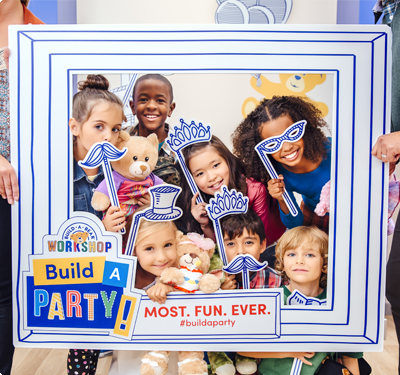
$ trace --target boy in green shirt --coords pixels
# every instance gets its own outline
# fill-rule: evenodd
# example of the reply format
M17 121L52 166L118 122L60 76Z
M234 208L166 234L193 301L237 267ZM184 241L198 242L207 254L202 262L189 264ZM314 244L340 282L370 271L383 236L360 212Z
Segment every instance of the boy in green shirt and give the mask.
M326 290L328 255L328 238L327 234L315 227L300 226L287 231L280 239L276 247L276 255L275 269L281 272L282 278L289 281L289 285L284 285L284 305L288 303L294 295L313 300L313 304L324 305L326 298ZM322 352L315 353L311 352L244 352L239 354L255 358L263 358L257 369L261 375L290 375L294 357L300 359L303 363L300 375L313 375L324 359L330 353ZM358 358L362 357L362 353L341 353L342 362L353 375L360 375L358 363Z

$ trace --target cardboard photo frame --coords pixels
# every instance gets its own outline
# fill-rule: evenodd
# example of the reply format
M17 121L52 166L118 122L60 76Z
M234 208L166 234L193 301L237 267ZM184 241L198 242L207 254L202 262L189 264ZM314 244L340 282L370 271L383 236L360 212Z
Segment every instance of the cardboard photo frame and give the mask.
M371 149L378 136L388 132L390 119L391 41L390 29L385 26L302 26L285 25L265 26L165 25L42 26L22 25L10 27L10 71L12 163L20 181L21 198L13 207L13 262L14 344L18 346L71 348L75 346L93 348L138 349L199 350L303 351L306 343L308 351L380 351L383 346L384 289L386 255L387 189L387 169L382 163L371 156ZM188 326L188 316L158 318L153 315L147 324L139 324L145 313L154 311L154 305L142 291L131 290L131 304L137 307L120 321L134 322L113 335L107 329L62 327L45 328L29 324L28 284L27 275L32 275L32 261L46 254L45 236L54 235L67 228L72 219L96 226L100 236L108 237L111 233L99 229L101 224L89 214L73 212L72 145L67 123L71 115L72 74L113 73L174 72L209 73L300 72L333 74L335 83L332 137L331 204L327 306L322 308L281 306L279 290L220 291L212 295L190 295L178 294L168 298L165 308L187 305L182 314L198 312L197 323L206 318L199 311L206 306L217 311L225 302L232 313L239 292L244 304L273 306L270 315L249 317L239 316L235 327L224 325L202 330ZM133 266L127 257L115 253L112 259ZM121 237L110 235L117 244ZM45 297L39 297L38 302L44 304Z

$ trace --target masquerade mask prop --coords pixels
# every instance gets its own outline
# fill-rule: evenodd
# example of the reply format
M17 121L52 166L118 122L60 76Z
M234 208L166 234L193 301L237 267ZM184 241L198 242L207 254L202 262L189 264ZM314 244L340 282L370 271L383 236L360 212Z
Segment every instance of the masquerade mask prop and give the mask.
M288 128L285 132L280 135L276 137L271 137L264 140L256 145L255 149L263 163L268 172L273 179L278 179L279 177L267 155L275 153L279 151L282 147L284 142L295 142L299 140L303 137L305 131L305 127L307 123L305 119L295 123ZM292 201L285 188L285 190L283 194L283 198L290 212L293 216L297 216L298 212L297 208Z
M180 119L181 124L170 130L166 141L172 151L176 153L177 157L187 181L193 194L199 193L197 200L197 203L202 202L202 198L193 177L190 172L185 163L183 155L181 150L185 147L191 144L210 141L212 134L210 125L204 126L201 122L197 125L193 119L189 126L184 119Z
M84 160L78 162L78 165L84 168L93 169L98 167L101 165L103 166L104 174L107 188L109 192L110 200L112 206L120 207L117 192L112 174L112 170L110 165L110 161L116 161L121 159L127 152L127 148L125 146L121 151L110 143L105 141L96 143L91 147ZM124 228L120 230L121 235L122 234L126 233Z
M151 201L151 206L147 209L143 211L135 213L132 219L132 224L127 243L125 253L127 255L132 255L135 246L137 234L141 218L144 218L149 221L172 221L180 217L183 213L181 209L175 206L176 201L182 189L174 185L162 184L163 185L154 186L149 189Z

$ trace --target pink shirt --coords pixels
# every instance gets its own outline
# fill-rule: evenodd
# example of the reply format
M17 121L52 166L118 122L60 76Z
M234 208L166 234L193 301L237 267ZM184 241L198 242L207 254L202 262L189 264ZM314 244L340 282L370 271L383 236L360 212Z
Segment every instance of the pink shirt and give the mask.
M267 242L267 246L271 245L280 238L287 228L281 223L278 201L272 198L269 194L265 186L260 182L254 181L256 180L246 178L247 190L247 195L249 199L249 206L261 219L264 225Z

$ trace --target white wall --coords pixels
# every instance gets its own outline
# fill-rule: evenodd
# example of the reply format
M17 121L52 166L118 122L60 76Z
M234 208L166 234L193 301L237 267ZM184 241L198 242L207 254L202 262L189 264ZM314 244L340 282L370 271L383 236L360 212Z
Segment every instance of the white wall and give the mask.
M218 6L217 0L77 0L77 24L115 24L172 23L189 24L214 23L215 13ZM292 11L287 23L296 24L336 24L337 0L293 0L293 6Z

